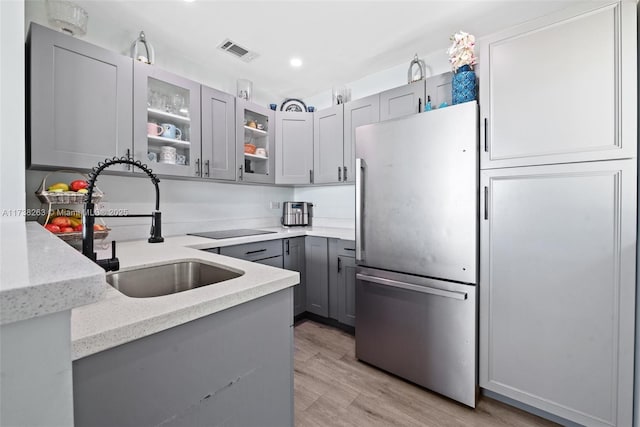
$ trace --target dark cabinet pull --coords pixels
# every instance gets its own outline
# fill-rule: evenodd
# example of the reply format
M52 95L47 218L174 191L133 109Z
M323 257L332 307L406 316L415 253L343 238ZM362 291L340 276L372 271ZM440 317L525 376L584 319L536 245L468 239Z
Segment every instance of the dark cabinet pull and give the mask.
M309 170L309 182L312 183L313 183L313 170Z
M206 177L209 177L210 175L210 162L211 161L207 160L205 162L205 168L206 168L204 173Z
M488 119L486 118L484 118L484 151L487 152L488 152L488 143L487 139L488 133Z
M342 181L342 167L338 167L338 180L339 182Z
M486 185L484 188L484 220L488 220L488 188Z
M243 179L243 166L241 166L243 165L239 166L239 180L242 181Z
M290 242L287 238L286 243L286 254L289 255L290 253Z
M346 251L355 251L355 248L342 248Z
M337 268L338 273L340 273L342 269L341 262L341 258L338 257L338 261Z
M200 165L200 161L199 157L196 161L196 168L195 175L197 176L201 176Z
M129 160L131 160L131 151L132 150L128 149L126 151L126 158ZM129 164L127 164L127 170L131 170L131 165Z
M246 252L245 255L257 254L258 253L266 252L268 250L265 248L263 249L255 250Z
M345 165L343 168L343 180L346 181L347 181L347 168Z

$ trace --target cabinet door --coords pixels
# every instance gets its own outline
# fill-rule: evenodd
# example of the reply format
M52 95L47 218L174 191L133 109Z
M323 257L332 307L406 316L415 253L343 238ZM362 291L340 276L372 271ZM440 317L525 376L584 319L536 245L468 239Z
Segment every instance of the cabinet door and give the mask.
M299 238L284 239L283 242L284 246L283 250L284 254L284 268L288 270L296 271L300 273L300 283L294 287L294 317L306 311L306 284L305 245L305 237L297 237Z
M238 181L260 183L275 183L275 178L275 122L275 112L269 109L242 99L236 99L236 146L238 177ZM264 150L264 155L245 152L245 143L249 151L253 148Z
M342 181L343 155L343 103L324 110L320 111L314 113L314 135L313 142L314 152L313 161L314 165L313 180L314 183L334 183Z
M576 16L572 9L542 20L537 20L496 35L482 44L481 55L483 59L481 70L482 147L481 168L492 168L635 157L637 148L637 115L636 32L636 13L634 3L619 2Z
M355 301L356 267L355 257L338 256L338 319L341 323L355 327L356 306Z
M328 317L328 246L326 238L307 236L305 240L306 272L306 310L310 312L324 317Z
M425 97L425 80L421 80L403 86L385 91L380 93L380 121L392 119L418 113L423 109Z
M380 122L380 95L376 94L344 104L344 139L343 160L344 164L343 169L343 180L347 182L355 182L355 129L359 126Z
M280 184L307 184L311 182L311 171L313 167L313 114L298 112L277 111L275 115L276 119L276 151L275 164L276 170L275 183Z
M157 174L190 177L201 176L201 137L200 84L168 72L154 66L134 61L134 143L135 159L148 164Z
M430 101L433 108L439 107L444 101L448 106L452 105L452 82L453 72L449 72L441 74L426 79L426 99L428 103Z
M31 167L48 166L90 169L106 158L132 156L132 59L128 58L36 24L31 24L28 56L30 111L30 147L28 151L28 160ZM110 170L126 170L127 166L117 165Z
M236 153L235 96L207 87L201 86L202 130L202 177L209 178L236 181Z
M636 211L636 159L489 170L481 172L481 248L480 315L480 386L532 406L584 425L632 425L633 358L635 303Z

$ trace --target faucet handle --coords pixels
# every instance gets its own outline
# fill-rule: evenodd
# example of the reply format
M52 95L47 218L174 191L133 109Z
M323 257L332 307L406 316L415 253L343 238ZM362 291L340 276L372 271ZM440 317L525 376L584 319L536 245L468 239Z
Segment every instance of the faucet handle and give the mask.
M114 239L111 244L112 253L111 258L114 259L116 258L116 242Z

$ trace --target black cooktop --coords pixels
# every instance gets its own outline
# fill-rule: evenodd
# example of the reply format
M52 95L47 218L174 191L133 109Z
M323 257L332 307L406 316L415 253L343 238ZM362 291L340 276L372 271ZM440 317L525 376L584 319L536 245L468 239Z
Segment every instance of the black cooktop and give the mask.
M268 231L248 229L234 229L232 230L223 230L206 232L188 233L190 235L208 238L215 239L222 239L256 235L276 233L275 231Z

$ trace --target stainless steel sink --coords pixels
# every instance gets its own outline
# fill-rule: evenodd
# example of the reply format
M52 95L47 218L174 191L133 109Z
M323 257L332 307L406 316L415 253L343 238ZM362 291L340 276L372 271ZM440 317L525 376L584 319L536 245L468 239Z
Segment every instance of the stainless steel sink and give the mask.
M239 277L244 274L233 270L193 261L185 261L126 271L119 271L107 274L106 279L109 284L124 294L130 297L143 298L161 296L180 292L225 281Z

